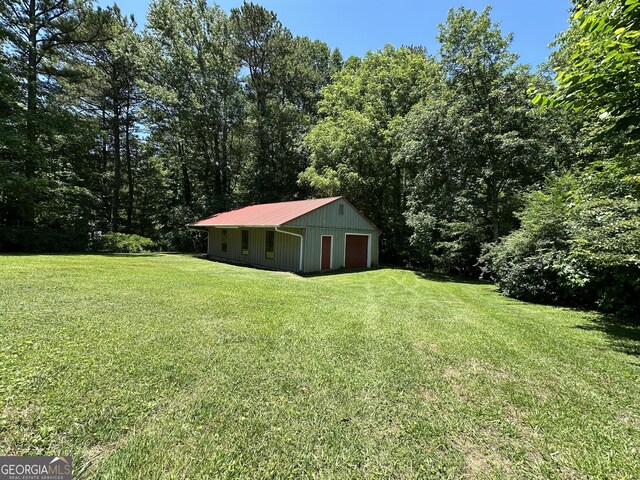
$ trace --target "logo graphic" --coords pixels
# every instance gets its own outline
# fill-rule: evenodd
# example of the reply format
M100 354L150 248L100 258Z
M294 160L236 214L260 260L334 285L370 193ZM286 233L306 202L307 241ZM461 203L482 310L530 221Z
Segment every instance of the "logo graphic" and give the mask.
M0 456L0 480L71 480L72 476L72 456Z

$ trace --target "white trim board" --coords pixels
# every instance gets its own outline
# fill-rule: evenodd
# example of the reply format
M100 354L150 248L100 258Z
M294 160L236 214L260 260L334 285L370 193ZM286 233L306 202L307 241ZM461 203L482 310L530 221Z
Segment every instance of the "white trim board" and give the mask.
M329 269L333 269L334 267L333 256L334 256L333 251L334 253L334 236L332 235L327 235L321 234L320 237L321 237L320 248L320 270L322 270L322 241L324 237L330 237L331 239L330 254L330 265Z

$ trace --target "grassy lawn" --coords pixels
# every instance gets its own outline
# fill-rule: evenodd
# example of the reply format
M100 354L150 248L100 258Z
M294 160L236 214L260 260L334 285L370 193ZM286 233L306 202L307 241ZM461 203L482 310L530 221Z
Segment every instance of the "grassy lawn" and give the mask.
M355 478L471 477L504 478L640 478L640 329L588 313L523 303L499 296L491 285L420 275L410 271L391 269L309 278L224 265L184 255L101 256L97 255L56 255L48 256L0 256L0 454L73 454L74 470L84 478Z

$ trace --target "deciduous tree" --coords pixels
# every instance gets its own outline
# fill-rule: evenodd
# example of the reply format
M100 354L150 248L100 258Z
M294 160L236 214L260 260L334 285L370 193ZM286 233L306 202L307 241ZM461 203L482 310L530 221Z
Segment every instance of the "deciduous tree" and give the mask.
M410 172L410 198L407 218L414 230L413 243L438 267L466 274L472 273L483 242L494 242L517 225L513 213L519 206L523 194L526 190L539 184L548 174L571 160L572 152L569 143L570 124L562 116L536 109L531 103L527 91L530 86L545 81L524 66L516 65L517 57L510 50L511 35L503 35L498 25L492 22L489 8L481 13L462 8L451 11L439 34L441 62L447 86L441 95L423 100L397 127L396 135L399 146L394 161Z
M322 98L319 104L320 119L305 140L311 154L312 165L300 176L299 183L310 187L318 194L326 195L343 194L349 198L385 232L385 253L392 258L406 252L405 239L409 236L402 213L406 207L405 188L408 178L403 165L391 162L395 144L391 133L395 124L422 99L437 92L441 77L435 60L427 55L425 49L405 47L397 49L388 45L381 51L368 53L363 60L353 57L348 60L342 70L333 76L333 82L322 90Z

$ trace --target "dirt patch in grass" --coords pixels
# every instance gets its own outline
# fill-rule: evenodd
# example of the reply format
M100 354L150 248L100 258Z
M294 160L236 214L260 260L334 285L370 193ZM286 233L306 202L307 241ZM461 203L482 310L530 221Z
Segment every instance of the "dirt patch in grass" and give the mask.
M587 479L590 477L584 475L572 468L565 466L559 466L559 470L561 478L569 480L583 479Z
M443 377L447 380L450 385L452 390L461 401L465 402L470 400L470 396L462 378L462 373L457 369L451 366L446 366L443 372Z
M640 428L640 415L638 415L631 413L627 413L629 414L619 415L616 419L617 421L637 428Z
M506 371L501 369L497 369L487 363L480 360L472 357L468 361L466 365L468 371L474 375L482 375L487 377L491 379L503 382L512 380L511 375Z
M419 388L416 393L419 397L428 402L432 403L437 401L437 397L434 393L434 392L426 388Z
M540 432L531 426L528 422L529 417L528 413L508 403L504 410L504 414L506 418L516 429L516 437L520 447L526 450L526 463L534 470L538 469L545 461L545 455L539 450L540 442Z
M428 343L422 340L417 340L413 345L415 350L421 353L423 353L426 351L437 354L441 354L441 349L439 345L435 343Z
M464 478L495 478L496 473L500 473L509 478L514 478L514 476L510 461L496 450L478 442L474 442L472 438L457 436L451 441L457 450L462 454L464 462Z
M462 364L454 367L450 365L445 367L442 374L444 379L450 384L453 391L462 401L469 401L476 397L472 392L479 392L488 385L494 385L498 386L504 383L513 381L512 376L505 370L494 368L489 364L474 358L471 358Z
M455 379L460 378L461 374L459 370L453 367L449 366L446 366L444 370L443 376L447 379Z
M84 455L84 462L81 466L78 472L79 475L85 472L88 468L94 467L111 454L123 442L121 441L95 445L85 450Z
M506 413L507 419L518 426L522 426L526 420L528 416L525 412L509 404L506 408Z
M31 451L21 445L33 444L38 434L34 426L38 424L38 410L32 404L27 404L23 408L19 408L12 406L4 406L0 414L0 450L3 455L25 455Z
M143 432L152 427L162 418L173 414L182 409L187 408L202 392L189 388L182 391L172 399L168 399L163 405L159 405L144 418L139 423L136 428L123 435L114 442L96 444L86 449L83 453L83 461L79 468L79 475L84 478L84 476L91 477L99 470L101 465L118 449L126 445L130 440L134 439Z

